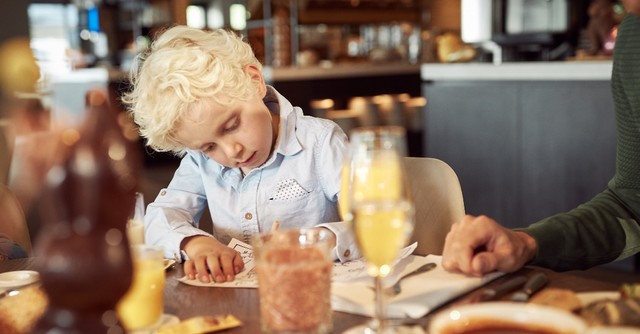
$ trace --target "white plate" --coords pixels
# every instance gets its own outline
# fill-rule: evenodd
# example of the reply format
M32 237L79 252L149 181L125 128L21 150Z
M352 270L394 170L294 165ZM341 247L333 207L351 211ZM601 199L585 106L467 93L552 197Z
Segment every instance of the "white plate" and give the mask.
M477 321L484 324L490 324L493 322L501 322L518 326L525 326L530 325L538 328L542 326L568 333L584 333L587 328L586 323L577 316L565 311L550 307L532 304L511 302L485 302L487 303L470 304L443 310L436 314L429 324L429 334L440 334L447 328L454 326L458 328L468 326L473 321Z
M0 273L0 288L13 288L22 286L37 282L39 279L39 273L35 271L25 270L15 271Z

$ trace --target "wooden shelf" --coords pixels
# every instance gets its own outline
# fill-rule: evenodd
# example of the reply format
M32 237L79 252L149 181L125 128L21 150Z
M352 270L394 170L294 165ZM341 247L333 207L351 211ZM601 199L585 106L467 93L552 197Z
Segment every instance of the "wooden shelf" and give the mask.
M314 9L300 10L298 19L300 24L365 24L398 21L420 22L421 16L421 11L414 9L395 9L391 10L371 9L362 9L357 8L353 9L343 9L339 11L332 9Z

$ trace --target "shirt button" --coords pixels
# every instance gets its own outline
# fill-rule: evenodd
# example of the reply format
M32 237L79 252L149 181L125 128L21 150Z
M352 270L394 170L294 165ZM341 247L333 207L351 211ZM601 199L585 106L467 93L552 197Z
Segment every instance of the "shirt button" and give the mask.
M253 216L252 215L251 213L247 212L246 214L245 212L244 218L247 220L251 220Z
M162 196L166 195L166 190L162 190L160 193L161 197Z
M345 249L344 256L345 257L349 257L351 253L349 249L347 249L346 251Z

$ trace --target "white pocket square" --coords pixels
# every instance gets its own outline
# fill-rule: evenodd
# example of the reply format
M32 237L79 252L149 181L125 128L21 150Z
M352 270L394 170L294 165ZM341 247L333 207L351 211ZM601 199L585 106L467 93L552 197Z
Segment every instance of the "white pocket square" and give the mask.
M276 187L275 194L269 199L274 200L287 200L304 196L309 192L303 188L295 179L287 179L279 182Z

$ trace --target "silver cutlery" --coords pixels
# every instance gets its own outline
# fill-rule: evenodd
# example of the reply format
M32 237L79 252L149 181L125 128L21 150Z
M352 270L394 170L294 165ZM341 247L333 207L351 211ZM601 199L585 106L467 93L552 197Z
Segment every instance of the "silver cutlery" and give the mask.
M547 275L543 272L540 272L533 275L529 278L525 284L522 289L514 293L511 299L512 301L521 302L525 302L529 300L531 296L543 288L547 284L549 280Z
M487 301L496 300L500 298L510 292L517 289L521 288L527 281L527 276L521 275L512 278L503 283L498 285L494 287L487 287L482 289L480 293L476 297L471 300L471 302L480 302Z
M435 263L431 262L425 264L410 272L400 277L396 283L393 286L385 288L384 291L385 295L392 296L398 295L401 291L401 281L406 278L412 276L422 273L426 272L433 269L437 266Z

